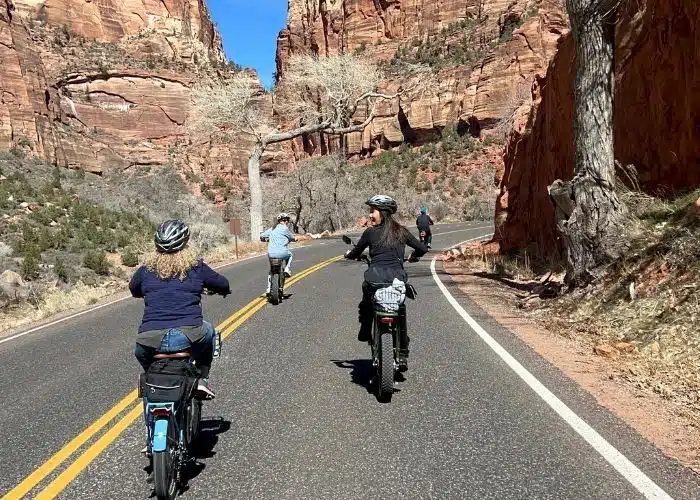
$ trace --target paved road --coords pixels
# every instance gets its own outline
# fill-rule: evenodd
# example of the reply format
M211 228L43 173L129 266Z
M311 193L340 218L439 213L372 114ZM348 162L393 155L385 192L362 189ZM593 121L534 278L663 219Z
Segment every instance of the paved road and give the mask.
M390 404L379 404L366 388L371 371L367 346L356 342L356 306L364 265L341 260L313 273L290 289L294 297L277 307L265 306L228 338L211 374L219 398L205 405L201 463L182 498L472 498L631 499L644 497L519 378L465 323L439 290L426 261L411 266L411 279L421 295L418 301L409 304L409 327L412 336L410 369ZM0 375L6 383L0 412L4 457L0 464L0 492L7 492L134 388L138 365L130 353L142 306L137 300L130 300L0 345ZM592 398L493 321L448 283L450 293L494 338L567 405L673 498L700 498L698 478L670 460L604 409L597 406ZM144 445L144 429L139 418L61 492L60 498L148 498L151 493L138 451ZM254 298L266 273L264 260L257 259L226 268L234 293L229 299L206 298L206 315L218 323ZM315 242L294 252L297 271L341 253L346 248L338 241ZM445 246L489 232L483 225L441 227L433 246ZM31 492L34 496L53 478L55 472ZM75 460L73 455L57 472Z

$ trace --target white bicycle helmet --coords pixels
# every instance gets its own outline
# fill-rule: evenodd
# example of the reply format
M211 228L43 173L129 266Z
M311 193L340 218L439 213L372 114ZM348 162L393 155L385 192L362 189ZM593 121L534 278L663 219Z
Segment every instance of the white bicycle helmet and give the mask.
M373 207L381 211L385 211L391 214L396 213L397 209L397 204L393 198L389 196L379 194L381 195L375 195L368 199L365 203L371 207Z
M285 212L281 212L277 217L277 221L279 222L284 220L285 221L290 221L292 217L291 215Z

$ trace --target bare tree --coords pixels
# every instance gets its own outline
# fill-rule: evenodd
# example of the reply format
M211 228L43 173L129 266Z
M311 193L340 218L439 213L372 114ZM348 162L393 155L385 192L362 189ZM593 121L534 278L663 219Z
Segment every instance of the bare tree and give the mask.
M616 0L567 0L567 9L571 22L576 49L576 74L574 86L575 104L574 130L575 152L575 176L569 183L557 179L549 188L549 194L556 206L558 227L565 239L568 257L566 282L573 286L587 283L596 278L600 267L617 258L626 246L626 239L622 236L628 210L615 193L615 169L613 139L613 62Z
M246 136L254 142L248 164L250 202L251 238L255 239L262 230L262 191L260 181L260 161L266 149L273 144L320 132L331 135L342 135L363 131L374 119L378 103L396 98L415 86L409 85L391 94L379 93L381 74L372 63L346 54L328 57L306 56L292 56L284 75L275 90L274 101L276 109L284 115L297 118L294 128L283 130L272 122L272 114L265 111L264 94L255 76L248 72L237 73L230 81L200 88L195 91L189 122L193 130L209 134L218 133L229 137ZM423 81L413 76L412 81Z

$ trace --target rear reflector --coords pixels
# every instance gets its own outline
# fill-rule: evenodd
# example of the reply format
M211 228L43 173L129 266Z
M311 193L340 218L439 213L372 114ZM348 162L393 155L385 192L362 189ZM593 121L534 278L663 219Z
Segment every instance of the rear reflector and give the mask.
M380 317L380 322L383 324L389 325L393 325L395 322L395 318L389 317L382 317L381 319Z
M152 415L157 416L167 416L170 414L170 410L165 408L156 408L151 410Z

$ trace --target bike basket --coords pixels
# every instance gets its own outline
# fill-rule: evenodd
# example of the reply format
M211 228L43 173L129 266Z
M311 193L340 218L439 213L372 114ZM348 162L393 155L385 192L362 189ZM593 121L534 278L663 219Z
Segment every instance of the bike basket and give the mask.
M185 376L168 375L147 373L142 379L141 390L142 396L147 398L148 402L174 402L178 403L189 398L197 383L197 379Z
M196 373L189 363L185 363L181 360L173 360L168 359L155 361L149 368L149 369L140 379L140 392L142 397L146 397L149 402L174 402L178 403L189 398L196 386L198 378Z
M400 306L405 300L405 293L392 287L385 287L377 290L374 295L374 305L377 310L387 312L397 312Z

